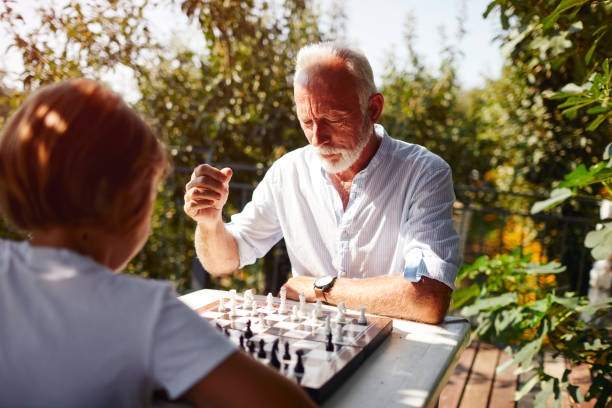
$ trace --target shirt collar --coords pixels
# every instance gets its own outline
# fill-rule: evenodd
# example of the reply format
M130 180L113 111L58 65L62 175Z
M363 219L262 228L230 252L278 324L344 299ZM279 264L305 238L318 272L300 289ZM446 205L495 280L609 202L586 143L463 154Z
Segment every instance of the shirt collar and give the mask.
M383 126L379 124L374 124L374 130L378 136L382 138L381 142L376 152L366 167L357 173L356 177L361 174L366 174L376 169L384 159L385 154L390 146L390 138ZM323 177L327 180L328 178L327 174L318 156L315 153L314 155L317 160L320 172Z

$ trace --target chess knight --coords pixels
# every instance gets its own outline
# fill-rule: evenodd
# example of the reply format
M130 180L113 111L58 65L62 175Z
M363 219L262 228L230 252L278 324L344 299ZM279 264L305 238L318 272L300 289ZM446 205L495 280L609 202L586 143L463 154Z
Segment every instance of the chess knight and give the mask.
M292 276L285 284L288 298L297 300L300 293L305 293L308 303L319 299L335 305L343 301L350 310L365 304L369 312L430 323L439 323L446 313L461 259L458 235L452 227L452 206L455 200L450 167L444 160L421 146L392 138L378 122L385 100L375 87L372 70L366 57L358 49L336 42L327 42L305 46L298 54L294 79L294 97L297 115L309 145L286 154L273 164L255 190L251 202L227 224L223 223L221 212L227 200L232 168L217 169L205 164L196 167L186 188L184 210L197 224L195 240L196 252L205 269L213 275L229 274L265 255L275 243L284 237L292 267Z

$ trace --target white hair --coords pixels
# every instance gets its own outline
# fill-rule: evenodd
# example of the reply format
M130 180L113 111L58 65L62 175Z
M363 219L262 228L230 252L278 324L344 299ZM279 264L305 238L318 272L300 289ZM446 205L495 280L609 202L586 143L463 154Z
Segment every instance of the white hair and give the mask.
M347 70L355 77L357 84L357 90L361 107L363 112L367 109L369 98L377 92L374 81L372 69L368 60L361 50L344 43L335 41L328 41L307 45L300 49L297 56L294 81L300 71L308 67L318 65L325 61L335 57L342 59L345 63Z

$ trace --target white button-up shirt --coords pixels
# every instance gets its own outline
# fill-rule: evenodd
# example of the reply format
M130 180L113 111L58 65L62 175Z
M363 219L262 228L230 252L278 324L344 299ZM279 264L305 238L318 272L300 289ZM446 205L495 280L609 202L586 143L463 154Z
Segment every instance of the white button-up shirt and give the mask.
M452 289L461 261L459 250L459 238L453 227L452 206L455 199L449 165L439 157L421 146L391 139L380 125L375 125L375 130L383 140L367 167L356 175L352 184L347 207L345 211L340 197L310 145L288 153L274 163L253 193L252 201L247 204L241 213L233 215L226 226L235 239L239 250L241 267L250 264L267 253L274 244L284 236L294 275L320 276L331 275L346 278L365 278L390 274L403 274L406 279L416 281L425 276L441 281Z

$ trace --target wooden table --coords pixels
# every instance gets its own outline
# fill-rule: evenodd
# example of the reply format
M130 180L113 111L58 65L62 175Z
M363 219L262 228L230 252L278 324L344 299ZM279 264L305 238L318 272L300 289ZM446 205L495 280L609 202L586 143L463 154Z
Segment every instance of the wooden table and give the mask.
M466 320L455 317L447 317L441 325L430 325L394 319L392 333L336 391L322 406L327 407L431 407L436 405L439 395L454 369L461 354L467 345L469 338L469 324ZM204 289L179 297L183 302L193 309L199 308L218 299L220 291Z

